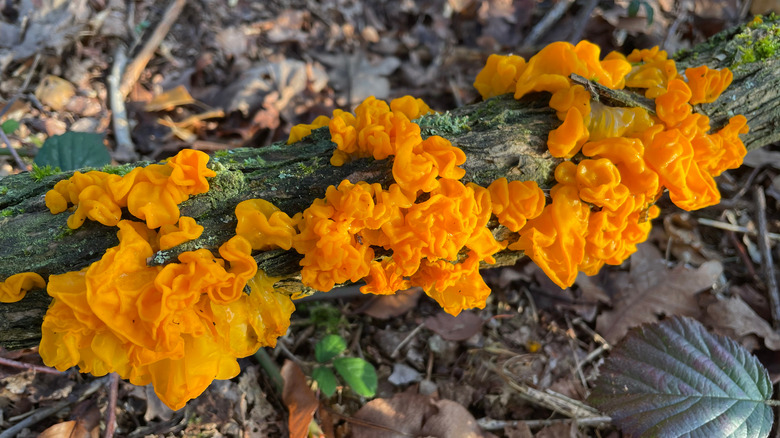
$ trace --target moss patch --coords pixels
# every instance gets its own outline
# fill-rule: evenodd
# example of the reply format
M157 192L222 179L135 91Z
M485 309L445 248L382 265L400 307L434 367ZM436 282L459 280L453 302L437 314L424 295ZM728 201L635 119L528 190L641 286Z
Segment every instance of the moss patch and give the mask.
M58 167L52 168L49 164L43 167L39 167L37 164L33 164L32 170L30 172L30 176L33 180L37 182L42 180L43 178L61 173L61 171Z

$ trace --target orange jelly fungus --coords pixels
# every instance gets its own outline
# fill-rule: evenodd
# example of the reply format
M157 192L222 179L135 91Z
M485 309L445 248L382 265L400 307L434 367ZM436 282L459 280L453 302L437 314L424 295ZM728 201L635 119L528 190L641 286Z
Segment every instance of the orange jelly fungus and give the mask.
M338 148L334 156L346 159L372 156L379 160L393 155L393 183L386 189L377 184L343 182L337 187L328 187L325 198L315 200L312 206L294 218L300 233L293 238L293 248L303 255L301 276L304 285L326 292L340 283L364 279L367 284L360 289L365 293L388 294L413 286L420 286L448 312L457 315L465 308L484 307L489 291L478 272L479 262L494 263L493 255L505 246L494 238L487 225L493 211L490 191L475 184L463 184L460 180L466 173L460 166L465 162L465 154L442 137L434 136L423 139L418 126L408 120L431 111L422 101L406 97L392 101L389 105L372 97L357 107L355 114L336 112L330 126L332 139ZM510 187L505 180L493 187L503 221L513 227L540 213L544 202L544 194L535 184L513 182ZM509 200L510 195L522 197Z
M518 229L500 218L501 206L494 203L493 209L500 222L519 234L518 241L509 244L509 249L522 250L538 264L556 284L563 288L572 285L578 271L594 275L603 264L620 264L648 237L650 221L660 213L653 204L664 189L669 191L672 202L687 211L719 203L720 196L713 178L727 169L738 167L747 151L738 136L748 131L745 116L734 116L725 127L711 135L709 118L693 112L692 105L714 102L732 81L732 74L728 69L714 70L704 66L686 69L684 77L678 73L675 63L660 49L636 50L626 57L614 52L601 59L598 47L584 40L575 45L562 42L550 44L527 61L516 56L492 55L474 83L483 98L511 92L518 99L532 92L545 91L551 93L550 102L562 124L549 133L547 144L552 156L569 160L560 164L555 173L557 184L551 191L552 200L540 215ZM631 88L645 89L645 96L655 100L655 116L642 108L618 108L591 101L590 93L569 78L573 73L613 89Z
M254 250L264 250L278 247L289 251L292 245L292 239L296 232L294 228L292 219L285 213L268 201L261 199L252 199L240 202L236 207L235 212L238 222L236 229L236 234L241 236L248 240Z
M273 346L277 337L285 333L294 307L289 297L273 291L273 281L257 271L249 242L238 235L219 247L220 259L205 249L182 253L178 263L152 267L146 261L156 250L157 232L138 222L123 220L118 223L120 245L109 249L101 259L83 270L50 276L47 291L54 298L44 318L40 353L45 363L60 370L78 365L81 371L99 375L115 372L135 385L153 384L159 398L173 409L180 409L189 400L199 395L215 379L233 378L240 371L235 358L247 356L262 346ZM242 291L248 283L251 290L249 296Z
M26 294L29 290L38 289L43 289L46 284L44 280L39 274L31 272L26 272L15 274L9 277L4 281L0 282L0 303L12 303L20 301Z
M207 192L209 187L206 177L214 177L216 173L206 167L209 157L203 152L192 150L183 150L163 164L154 164L141 168L136 168L123 176L97 171L90 171L86 173L76 172L70 179L60 181L45 195L45 203L54 215L66 210L69 204L76 205L75 210L68 219L68 226L73 229L79 228L87 218L108 226L116 226L122 216L122 208L126 208L134 216L145 221L150 230L165 225L175 225L179 219L179 210L178 205L190 196Z

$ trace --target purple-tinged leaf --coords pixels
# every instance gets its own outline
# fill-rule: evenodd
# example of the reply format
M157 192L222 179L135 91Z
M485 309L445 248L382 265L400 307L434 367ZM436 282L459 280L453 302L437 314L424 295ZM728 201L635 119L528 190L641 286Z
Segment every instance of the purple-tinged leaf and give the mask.
M772 385L767 371L756 358L734 340L709 333L697 320L681 317L674 317L656 324L644 325L631 330L615 348L603 366L588 401L609 416L627 434L633 436L768 437L773 421L772 408L765 402L772 397Z

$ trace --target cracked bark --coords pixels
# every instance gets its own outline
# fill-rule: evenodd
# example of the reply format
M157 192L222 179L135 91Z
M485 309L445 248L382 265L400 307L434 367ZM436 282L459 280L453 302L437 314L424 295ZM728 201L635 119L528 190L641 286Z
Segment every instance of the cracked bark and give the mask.
M202 247L213 250L235 233L234 207L237 203L250 198L266 198L291 215L306 208L315 198L323 196L326 188L343 180L378 182L386 185L392 181L391 160L358 160L342 167L333 167L328 163L333 147L326 129L321 129L295 146L276 144L269 147L232 150L212 158L208 166L217 171L208 193L193 197L181 205L182 215L194 217L206 229L200 238L167 251L160 251L149 263L160 264L175 260L180 252ZM424 136L442 135L467 154L465 182L470 181L485 186L497 178L506 177L511 180L534 180L544 189L553 185L552 172L560 160L552 158L546 151L546 134L560 123L547 105L548 95L538 94L518 102L507 95L424 118L420 122ZM36 181L25 173L0 179L0 280L23 271L33 271L45 276L80 269L99 259L106 249L117 244L116 229L88 221L78 230L69 230L65 224L68 214L51 215L44 204L44 194L59 180L70 177L68 172ZM742 138L750 151L780 140L780 103L778 99L780 54L734 67L746 47L765 38L779 39L772 31L738 28L719 34L699 47L677 54L678 68L706 64L713 68L732 67L734 82L716 103L701 106L696 110L710 117L713 128L720 129L733 114L745 114L752 130ZM30 292L20 303L0 304L0 346L11 349L35 346L40 338L40 323L50 300L44 290ZM303 288L298 279L300 255L293 251L274 250L256 255L259 267L270 275L287 277L277 285L290 292ZM497 256L497 266L512 264L522 257L521 253L505 251ZM128 168L149 163L133 163ZM489 226L496 229L494 220Z

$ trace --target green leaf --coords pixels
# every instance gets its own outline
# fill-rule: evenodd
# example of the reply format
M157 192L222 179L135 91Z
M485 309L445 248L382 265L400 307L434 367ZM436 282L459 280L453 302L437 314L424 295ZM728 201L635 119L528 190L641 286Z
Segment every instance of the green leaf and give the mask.
M338 382L336 377L332 370L326 367L315 367L312 373L312 378L317 382L320 389L327 397L331 397L335 392L338 386Z
M709 333L699 322L690 318L674 317L657 324L645 325L631 330L615 348L605 362L588 401L611 417L626 435L635 436L768 437L773 421L772 409L765 401L772 397L772 385L767 371L756 358L734 340Z
M42 168L49 164L52 168L59 168L63 171L75 170L85 167L94 167L98 168L111 162L111 157L103 142L103 135L94 133L74 132L68 132L64 134L50 137L46 140L33 161Z
M348 357L344 358L338 358L334 360L333 365L336 370L353 390L358 394L367 397L373 397L376 393L378 381L375 368L368 362L360 358Z
M629 17L637 17L640 7L640 6L644 8L646 13L647 19L647 24L650 25L653 23L654 15L654 10L651 4L644 0L632 0L629 4L627 10Z
M19 126L19 122L15 120L9 119L4 122L0 125L0 129L6 134L10 134L17 130Z
M654 10L651 4L643 0L642 5L644 7L647 17L647 23L648 25L652 25L654 18Z
M632 0L629 4L627 10L629 18L630 17L635 17L638 13L640 5L640 1L638 0Z
M325 363L338 355L346 349L346 342L340 335L328 335L315 345L315 357L318 363Z

